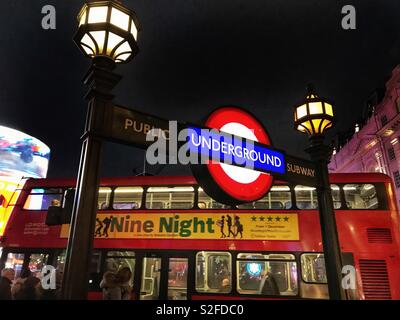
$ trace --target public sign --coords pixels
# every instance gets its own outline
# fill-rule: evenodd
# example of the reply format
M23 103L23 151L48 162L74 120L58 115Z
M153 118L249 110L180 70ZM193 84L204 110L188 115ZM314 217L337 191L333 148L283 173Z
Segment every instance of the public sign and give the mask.
M226 213L218 215L214 213L192 213L187 214L181 213L155 213L149 214L137 213L117 214L115 212L97 214L95 233L95 238L112 239L202 239L216 240L220 239L251 240L299 240L298 213L284 213L274 212L262 215L255 213ZM67 238L69 233L69 225L63 225L61 231L60 238Z
M212 112L205 123L206 127L237 136L253 142L252 148L248 151L248 157L253 168L241 167L234 164L227 164L222 161L216 161L214 157L208 164L192 165L192 172L199 183L208 195L220 202L234 205L240 203L255 201L261 198L268 192L272 185L273 181L273 176L265 172L278 172L284 175L286 166L283 153L272 150L270 138L262 124L252 115L243 109L236 107L221 107ZM225 149L234 153L234 160L244 160L246 144L234 139L236 142L229 142ZM207 152L207 146L201 145L201 152ZM189 137L189 143L195 145L200 141L190 141ZM218 134L215 134L215 140L220 141ZM252 153L253 157L249 155Z
M167 120L141 112L132 110L116 105L111 105L108 111L106 122L108 123L104 128L105 132L102 134L114 141L125 144L133 145L139 148L145 148L152 144L152 141L147 141L146 138L147 134L154 128L161 129L159 134L163 139L168 139L169 135L169 122Z

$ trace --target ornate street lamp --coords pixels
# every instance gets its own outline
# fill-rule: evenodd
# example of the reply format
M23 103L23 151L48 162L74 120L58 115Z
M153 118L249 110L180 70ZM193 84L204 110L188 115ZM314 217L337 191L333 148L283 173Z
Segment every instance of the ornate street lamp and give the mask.
M98 1L85 4L78 15L79 27L74 39L76 43L82 51L85 56L92 58L102 56L110 58L119 63L125 63L130 61L138 52L137 39L139 27L138 20L135 13L127 9L120 4L114 1Z
M138 52L137 41L139 26L135 13L125 8L118 1L91 1L84 5L78 16L79 28L73 40L86 56L92 59L92 64L83 81L89 88L86 98L88 102L87 118L84 133L82 137L82 148L71 222L62 287L63 299L86 299L89 280L89 270L91 261L97 209L97 202L103 141L101 134L104 125L107 121L107 112L112 106L114 96L110 93L122 77L112 72L118 63L125 63L131 60Z
M329 293L330 299L339 300L343 300L347 298L341 284L342 276L342 262L337 230L328 172L328 164L332 151L331 147L324 144L324 136L326 131L334 125L334 117L332 104L317 95L313 86L309 85L306 99L294 107L294 125L295 129L303 133L307 133L310 141L310 147L305 150L310 156L316 167L317 185L316 187L320 217L321 231Z
M309 85L307 95L304 101L302 101L297 107L296 105L294 114L295 122L295 129L303 133L307 133L310 137L319 136L323 135L327 129L331 128L334 124L334 120L333 109L332 104L327 102L327 100L318 96L315 92L315 90L312 85Z

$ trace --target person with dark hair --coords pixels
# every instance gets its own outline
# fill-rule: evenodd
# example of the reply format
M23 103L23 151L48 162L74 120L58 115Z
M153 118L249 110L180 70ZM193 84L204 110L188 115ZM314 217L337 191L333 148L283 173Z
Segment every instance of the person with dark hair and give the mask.
M268 271L265 275L265 276L261 282L261 286L259 287L261 288L260 293L264 295L280 295L280 293L279 288L275 279L273 275L269 272Z
M12 300L11 288L12 282L13 281L15 276L15 271L10 268L6 268L1 271L0 284L0 300Z
M15 299L16 296L22 288L26 280L30 277L32 273L31 273L30 269L25 267L21 270L20 277L16 279L12 287L11 292L14 299Z
M132 276L131 270L127 267L123 267L116 273L109 271L105 272L99 287L103 289L103 300L131 300L131 293L132 289L130 285L130 280Z
M37 300L38 296L38 286L40 283L40 279L34 276L29 276L25 281L22 286L20 290L15 294L14 299L17 300Z
M117 273L117 277L121 291L121 300L130 300L131 298L132 286L131 288L130 282L132 275L130 268L126 267L122 267Z

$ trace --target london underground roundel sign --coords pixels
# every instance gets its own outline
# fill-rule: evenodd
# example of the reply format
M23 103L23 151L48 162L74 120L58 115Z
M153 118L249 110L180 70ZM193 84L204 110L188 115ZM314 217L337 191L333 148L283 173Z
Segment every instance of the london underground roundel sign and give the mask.
M195 177L206 193L219 202L232 205L248 202L255 201L261 198L268 192L272 185L273 181L273 176L265 172L215 161L210 160L208 164L200 165L193 165L192 170ZM263 125L251 114L239 107L228 106L218 108L211 113L205 123L206 127L247 139L247 140L254 141L266 146L271 146L271 141Z

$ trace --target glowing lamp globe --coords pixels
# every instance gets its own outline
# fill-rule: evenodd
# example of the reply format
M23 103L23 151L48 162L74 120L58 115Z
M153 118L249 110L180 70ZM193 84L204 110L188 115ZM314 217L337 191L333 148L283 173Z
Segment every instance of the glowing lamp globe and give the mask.
M140 27L136 14L132 11L126 8L116 1L93 1L85 4L78 15L78 20L79 26L76 34L74 40L85 56L92 58L99 56L107 57L113 60L117 63L124 63L128 62L138 53L137 38Z
M332 104L325 99L318 96L315 92L313 86L309 85L307 95L305 100L295 106L294 111L294 123L295 129L303 133L307 133L310 137L323 135L327 129L331 128L334 124L334 119L333 108Z

